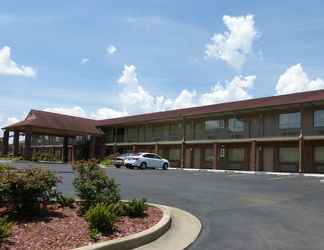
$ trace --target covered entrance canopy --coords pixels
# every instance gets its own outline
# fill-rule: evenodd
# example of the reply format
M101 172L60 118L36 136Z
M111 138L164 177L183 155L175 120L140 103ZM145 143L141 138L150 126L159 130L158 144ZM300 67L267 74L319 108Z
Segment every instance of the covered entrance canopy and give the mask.
M19 138L20 134L26 135L25 136L24 158L30 159L32 154L31 147L31 138L33 134L38 135L49 135L63 137L63 161L67 161L67 157L68 139L72 137L81 136L91 136L90 151L91 157L95 157L95 150L96 138L104 135L101 129L96 127L96 121L91 119L83 118L36 110L31 110L25 119L25 120L16 123L3 128L4 132L2 154L7 156L9 149L9 141L10 131L14 132L13 141L13 151L14 155L17 155L19 150Z

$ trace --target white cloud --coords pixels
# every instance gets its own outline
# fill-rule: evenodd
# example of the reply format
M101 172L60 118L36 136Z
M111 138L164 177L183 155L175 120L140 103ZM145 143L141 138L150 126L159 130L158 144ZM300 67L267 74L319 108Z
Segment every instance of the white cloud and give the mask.
M34 77L36 76L36 72L32 67L26 66L18 66L11 58L11 48L7 46L4 46L0 51L0 75L11 75L27 77Z
M113 55L117 50L117 48L115 46L111 45L106 49L106 52L111 55Z
M18 118L14 117L8 117L6 118L0 117L0 137L4 136L3 135L3 130L1 129L7 126L11 125L20 121Z
M244 77L240 76L235 76L229 83L225 84L218 83L212 88L210 92L205 93L200 96L199 101L199 105L208 105L218 103L248 99L253 98L248 92L249 89L252 88L256 79L256 76L248 76Z
M295 64L297 65L290 66L279 78L276 87L276 91L278 95L283 94L287 94L297 92L308 91L320 89L324 89L324 82L322 79L318 78L314 79L315 80L310 80L306 73L305 73L301 64Z
M174 99L163 96L155 96L149 92L141 85L137 75L136 68L134 65L125 65L121 76L117 82L123 86L123 88L120 94L120 98L123 110L128 113L134 113L151 112L182 108L191 107L201 105L206 105L224 102L247 99L253 97L248 92L253 86L257 76L236 76L229 82L224 84L218 83L208 92L198 94L196 90L190 91L186 89L182 90L179 95L174 98Z
M195 91L190 92L189 90L185 89L183 90L182 90L180 94L176 97L171 106L171 108L175 109L191 107L196 106L196 104L194 103L197 92Z
M81 59L81 64L85 64L89 62L89 58L85 58Z
M78 106L76 106L69 108L63 107L59 107L47 108L43 109L44 111L56 113L68 115L80 117L87 117L87 115L84 109Z
M94 119L98 119L98 120L102 119L106 119L120 117L125 116L128 114L125 112L119 111L109 108L99 108L96 112L91 114L91 117Z
M205 53L207 58L213 58L220 59L224 61L228 64L236 69L241 69L245 62L249 54L251 54L253 42L257 36L257 32L255 27L254 16L252 15L233 17L225 15L223 18L224 23L228 30L222 34L217 33L212 36L210 43L207 44Z

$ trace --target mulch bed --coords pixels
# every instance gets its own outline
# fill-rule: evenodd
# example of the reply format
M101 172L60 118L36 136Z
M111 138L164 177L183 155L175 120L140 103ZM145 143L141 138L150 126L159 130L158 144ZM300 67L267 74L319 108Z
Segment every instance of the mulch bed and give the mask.
M17 249L28 250L71 249L95 243L89 238L90 233L88 224L83 217L80 216L77 208L52 208L46 217L28 220L19 220L13 227L12 233L8 240L0 246L0 250L19 250ZM161 220L163 214L161 210L155 207L148 207L146 211L146 217L138 218L121 217L119 221L115 224L115 227L112 233L100 237L99 242L118 238L140 232L151 227Z

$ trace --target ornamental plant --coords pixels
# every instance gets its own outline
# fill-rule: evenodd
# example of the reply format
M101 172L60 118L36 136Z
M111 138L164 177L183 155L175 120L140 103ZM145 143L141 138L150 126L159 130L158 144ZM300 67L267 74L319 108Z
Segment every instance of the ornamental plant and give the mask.
M13 223L8 221L7 217L0 217L0 244L4 241L10 236Z
M26 169L22 170L14 169L7 169L1 172L0 179L0 197L5 206L11 210L21 215L34 215L40 212L41 208L46 208L46 206L50 201L55 199L57 195L56 187L59 181L55 174L48 170L44 169L35 168L33 169Z
M125 205L127 215L131 217L141 217L145 215L145 211L147 208L146 199L142 198L144 199L138 199L140 200L134 199L132 200Z
M115 183L113 179L108 177L102 169L97 165L97 161L83 161L79 162L74 166L77 176L73 183L76 190L77 194L82 201L81 203L83 212L99 203L104 203L108 205L116 203L120 200L120 195L119 186Z
M110 206L105 203L100 202L93 207L92 207L85 213L85 217L88 222L90 226L92 238L96 238L96 235L101 234L107 233L112 231L114 223L117 221L118 217L116 213L112 210Z

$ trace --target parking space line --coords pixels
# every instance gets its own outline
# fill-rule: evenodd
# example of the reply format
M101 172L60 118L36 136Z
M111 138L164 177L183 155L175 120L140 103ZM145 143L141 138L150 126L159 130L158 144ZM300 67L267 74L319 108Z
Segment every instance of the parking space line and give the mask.
M287 179L295 177L298 177L296 176L283 176L279 177L275 177L267 179L271 181L272 180L278 180Z

